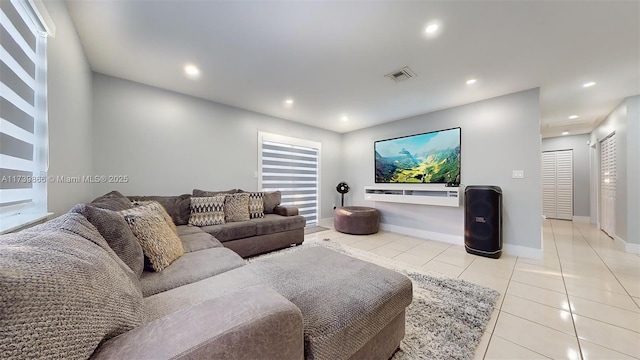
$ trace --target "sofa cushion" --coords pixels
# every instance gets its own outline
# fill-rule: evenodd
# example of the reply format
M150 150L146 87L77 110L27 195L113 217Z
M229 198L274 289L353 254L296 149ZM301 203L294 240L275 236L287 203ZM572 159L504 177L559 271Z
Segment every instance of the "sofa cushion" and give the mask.
M199 227L187 225L178 225L177 228L179 237L184 235L198 233L203 232L203 230Z
M250 219L249 212L249 193L238 193L236 194L229 194L225 195L225 202L224 206L225 218L225 222L230 222L247 221Z
M197 189L193 189L192 195L196 197L209 197L224 194L232 194L237 193L241 190L237 189L232 189L224 191L206 191Z
M92 201L91 203L97 207L114 211L119 211L129 209L133 207L131 201L126 197L117 191L112 191L108 193L97 198Z
M161 271L185 253L181 242L178 236L169 226L164 219L162 214L158 212L156 207L149 205L142 205L121 212L140 244L154 271Z
M190 204L191 194L184 194L177 196L129 196L129 200L148 201L156 201L162 205L171 217L175 225L184 225L188 224L190 213Z
M264 192L249 192L249 201L248 206L250 220L251 219L261 218L264 217Z
M206 249L218 247L222 247L221 243L211 235L203 231L196 233L188 234L180 236L185 253L187 253Z
M227 241L256 236L257 232L256 223L249 221L245 221L241 222L234 222L217 225L202 227L202 230L210 234L223 243Z
M279 191L276 191L272 192L264 192L263 202L264 206L264 213L267 214L271 214L275 212L275 207L281 203L281 192Z
M144 262L144 255L141 247L138 241L129 226L120 213L113 211L99 208L91 204L77 204L69 211L73 213L78 213L82 215L98 230L100 234L106 241L110 247L119 257L136 275L139 278L143 270Z
M147 205L151 207L156 211L161 214L163 218L167 224L177 236L178 234L177 229L175 224L172 218L161 204L156 201L147 201L135 200L131 202L134 207L138 206Z
M224 224L225 222L225 214L224 210L225 200L225 195L216 195L218 196L206 197L191 197L191 207L190 205L191 213L189 219L189 225L198 226L204 226Z
M266 214L264 218L249 220L256 225L256 235L263 235L287 231L291 230L304 228L306 223L304 217L300 216L284 216L273 214Z
M178 287L196 282L222 273L235 268L245 265L245 261L233 251L220 246L219 248L213 248L187 253L183 256L175 261L161 272L144 272L140 279L143 295L146 297Z
M101 342L128 331L142 323L143 309L139 280L127 265L122 262L92 224L78 213L67 213L46 223L20 232L4 235L0 239L0 287L0 333L0 359L15 358L88 359Z

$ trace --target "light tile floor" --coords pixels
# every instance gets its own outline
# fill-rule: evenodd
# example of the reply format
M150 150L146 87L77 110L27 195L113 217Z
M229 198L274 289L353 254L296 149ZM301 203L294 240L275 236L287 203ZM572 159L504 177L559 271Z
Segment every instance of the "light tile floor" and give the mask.
M307 238L328 238L336 242L404 262L412 266L462 279L498 290L501 294L492 318L476 351L476 359L640 359L640 255L625 253L622 246L588 223L553 220L545 220L543 224L543 239L544 259L537 260L505 255L496 260L467 254L463 246L455 245L387 232L366 236L347 235L331 230L310 234Z

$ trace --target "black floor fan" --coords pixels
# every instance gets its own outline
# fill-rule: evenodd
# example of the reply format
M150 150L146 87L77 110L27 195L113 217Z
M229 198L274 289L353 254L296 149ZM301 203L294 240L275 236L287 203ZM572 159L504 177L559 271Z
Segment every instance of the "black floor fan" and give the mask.
M341 195L341 207L344 207L344 195L349 192L350 189L348 184L345 182L341 182L337 185L336 189Z

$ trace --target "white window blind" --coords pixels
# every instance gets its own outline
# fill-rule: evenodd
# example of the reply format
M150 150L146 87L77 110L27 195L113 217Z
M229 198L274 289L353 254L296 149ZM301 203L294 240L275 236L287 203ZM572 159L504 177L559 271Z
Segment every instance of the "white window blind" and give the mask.
M319 173L320 143L265 133L259 133L260 182L259 187L264 191L271 191L280 190L282 194L282 205L296 206L301 214L306 220L308 225L317 224L319 211Z
M33 213L46 213L46 179L48 163L48 144L46 90L46 43L49 29L42 21L41 13L33 7L34 1L12 0L0 2L0 181L0 216L5 217L18 214Z

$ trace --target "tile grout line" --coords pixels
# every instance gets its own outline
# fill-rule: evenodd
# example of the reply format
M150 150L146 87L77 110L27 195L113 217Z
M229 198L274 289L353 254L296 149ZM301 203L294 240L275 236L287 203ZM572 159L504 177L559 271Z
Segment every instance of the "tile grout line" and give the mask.
M628 290L624 285L619 279L617 275L611 269L607 263L595 249L589 240L583 233L579 228L572 223L572 224L580 234L587 244L588 244L591 249L605 266L607 269L613 276L619 284L624 290L625 292L638 307L640 310L640 306L633 300L633 296L630 294Z
M557 242L555 236L555 232L552 220L550 221L551 233L558 258L559 259L560 271L564 288L565 288L565 295L567 300L567 304L568 310L570 314L572 325L574 329L576 341L577 342L580 359L584 359L584 357L579 337L570 300L568 291L565 280L564 272L562 266L562 261L560 258L560 254L558 250ZM571 222L571 223L573 227L573 222Z
M513 275L517 261L518 257L516 255L516 259L511 270L511 274L510 275L509 280L503 294L501 303L499 305L495 323L493 324L493 328L491 331L491 335L488 342L483 355L483 359L485 359L487 355L488 350L494 335L498 336L494 334L502 311L502 307L504 303ZM467 267L467 268L471 265L472 261ZM516 344L517 345L523 347L522 345Z

